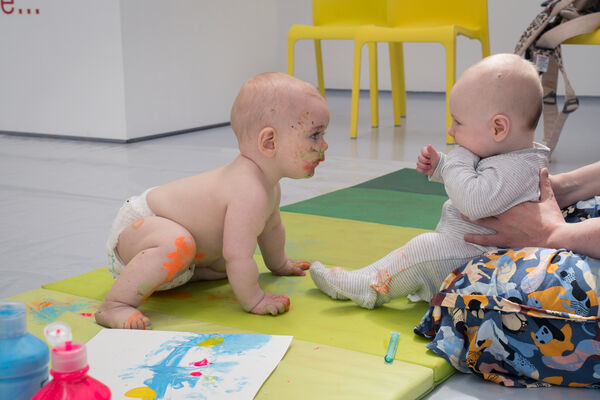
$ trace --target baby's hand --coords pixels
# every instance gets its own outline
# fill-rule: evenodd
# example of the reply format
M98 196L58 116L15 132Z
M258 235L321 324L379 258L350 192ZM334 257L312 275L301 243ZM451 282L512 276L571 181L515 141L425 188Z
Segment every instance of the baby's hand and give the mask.
M286 276L293 275L298 276L302 276L306 275L305 270L310 268L311 264L308 262L296 260L287 260L285 264L284 264L282 268L275 270L271 271L276 275Z
M429 176L432 175L440 159L440 153L435 150L433 146L429 144L421 149L421 152L418 157L417 165L416 170Z
M288 297L283 295L279 296L271 293L265 293L264 298L255 306L250 310L250 313L264 315L268 314L275 315L281 314L289 310L290 306L290 301Z

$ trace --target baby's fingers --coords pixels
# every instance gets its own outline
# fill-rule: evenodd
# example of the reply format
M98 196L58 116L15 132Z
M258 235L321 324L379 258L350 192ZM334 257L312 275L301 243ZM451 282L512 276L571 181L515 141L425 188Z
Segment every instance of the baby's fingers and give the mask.
M294 260L290 260L291 265L295 267L301 268L302 270L306 270L310 268L311 264L310 262Z

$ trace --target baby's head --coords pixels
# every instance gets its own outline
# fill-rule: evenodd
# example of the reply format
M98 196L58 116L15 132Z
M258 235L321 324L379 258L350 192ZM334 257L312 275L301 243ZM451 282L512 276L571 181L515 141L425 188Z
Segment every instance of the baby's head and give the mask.
M497 54L485 58L467 69L455 84L450 95L449 106L453 121L448 133L454 137L456 143L467 148L481 157L489 156L532 147L535 130L541 113L543 92L538 73L533 65L519 56L512 54Z
M294 177L312 176L314 169L323 156L327 146L322 136L329 122L329 110L324 98L314 86L284 73L273 72L257 75L244 83L235 100L231 110L231 125L236 135L241 153L249 157L264 156L274 160L283 165L285 176ZM303 165L303 175L299 176L297 169L299 165Z

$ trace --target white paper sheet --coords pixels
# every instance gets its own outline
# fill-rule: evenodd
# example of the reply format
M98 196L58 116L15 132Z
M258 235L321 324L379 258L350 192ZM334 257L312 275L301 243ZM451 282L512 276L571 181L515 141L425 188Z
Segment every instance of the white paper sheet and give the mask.
M87 343L88 358L91 376L107 385L111 389L113 399L244 399L252 399L284 355L292 340L292 336L280 336L249 334L200 334L185 332L126 330L114 329L104 329Z

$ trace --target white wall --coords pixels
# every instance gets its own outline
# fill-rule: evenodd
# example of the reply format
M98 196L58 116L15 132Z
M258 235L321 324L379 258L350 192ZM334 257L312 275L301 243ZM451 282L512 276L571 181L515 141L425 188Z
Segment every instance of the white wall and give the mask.
M125 85L125 96L128 138L131 138L228 122L231 104L243 82L251 76L274 68L277 63L277 13L276 0L181 0L166 2L162 0L121 0Z
M125 135L125 119L119 5L117 1L97 0L54 0L50 2L42 0L14 0L14 4L5 6L5 10L13 12L8 15L0 9L0 47L1 51L0 74L0 131L9 131L96 137L121 138ZM27 9L33 10L31 14L26 13ZM20 8L24 14L17 13Z
M541 10L541 0L488 0L488 16L490 33L491 53L512 52L523 31ZM408 43L404 45L405 72L406 86L408 91L427 91L440 92L445 90L445 54L442 46L438 44L424 44ZM600 79L596 79L600 68L600 46L583 46L565 45L563 49L563 58L571 84L578 95L600 95ZM323 51L325 83L326 88L347 89L351 88L352 76L352 44L348 41L322 41ZM311 0L288 0L279 2L279 33L281 38L278 50L280 57L280 70L286 71L286 34L292 24L312 24ZM295 75L312 83L317 84L313 42L308 40L296 42ZM457 75L481 57L481 48L478 41L459 37L457 48ZM388 52L386 44L380 43L378 47L379 61L379 89L390 89ZM361 75L361 88L368 89L367 49L365 45L363 52ZM559 93L563 93L562 81L559 81Z
M277 0L179 0L168 2L157 0L11 0L15 2L0 10L0 47L3 53L0 68L0 131L46 134L124 140L228 122L231 105L242 83L254 74L275 69L278 64ZM18 14L18 10L33 10L32 14Z

